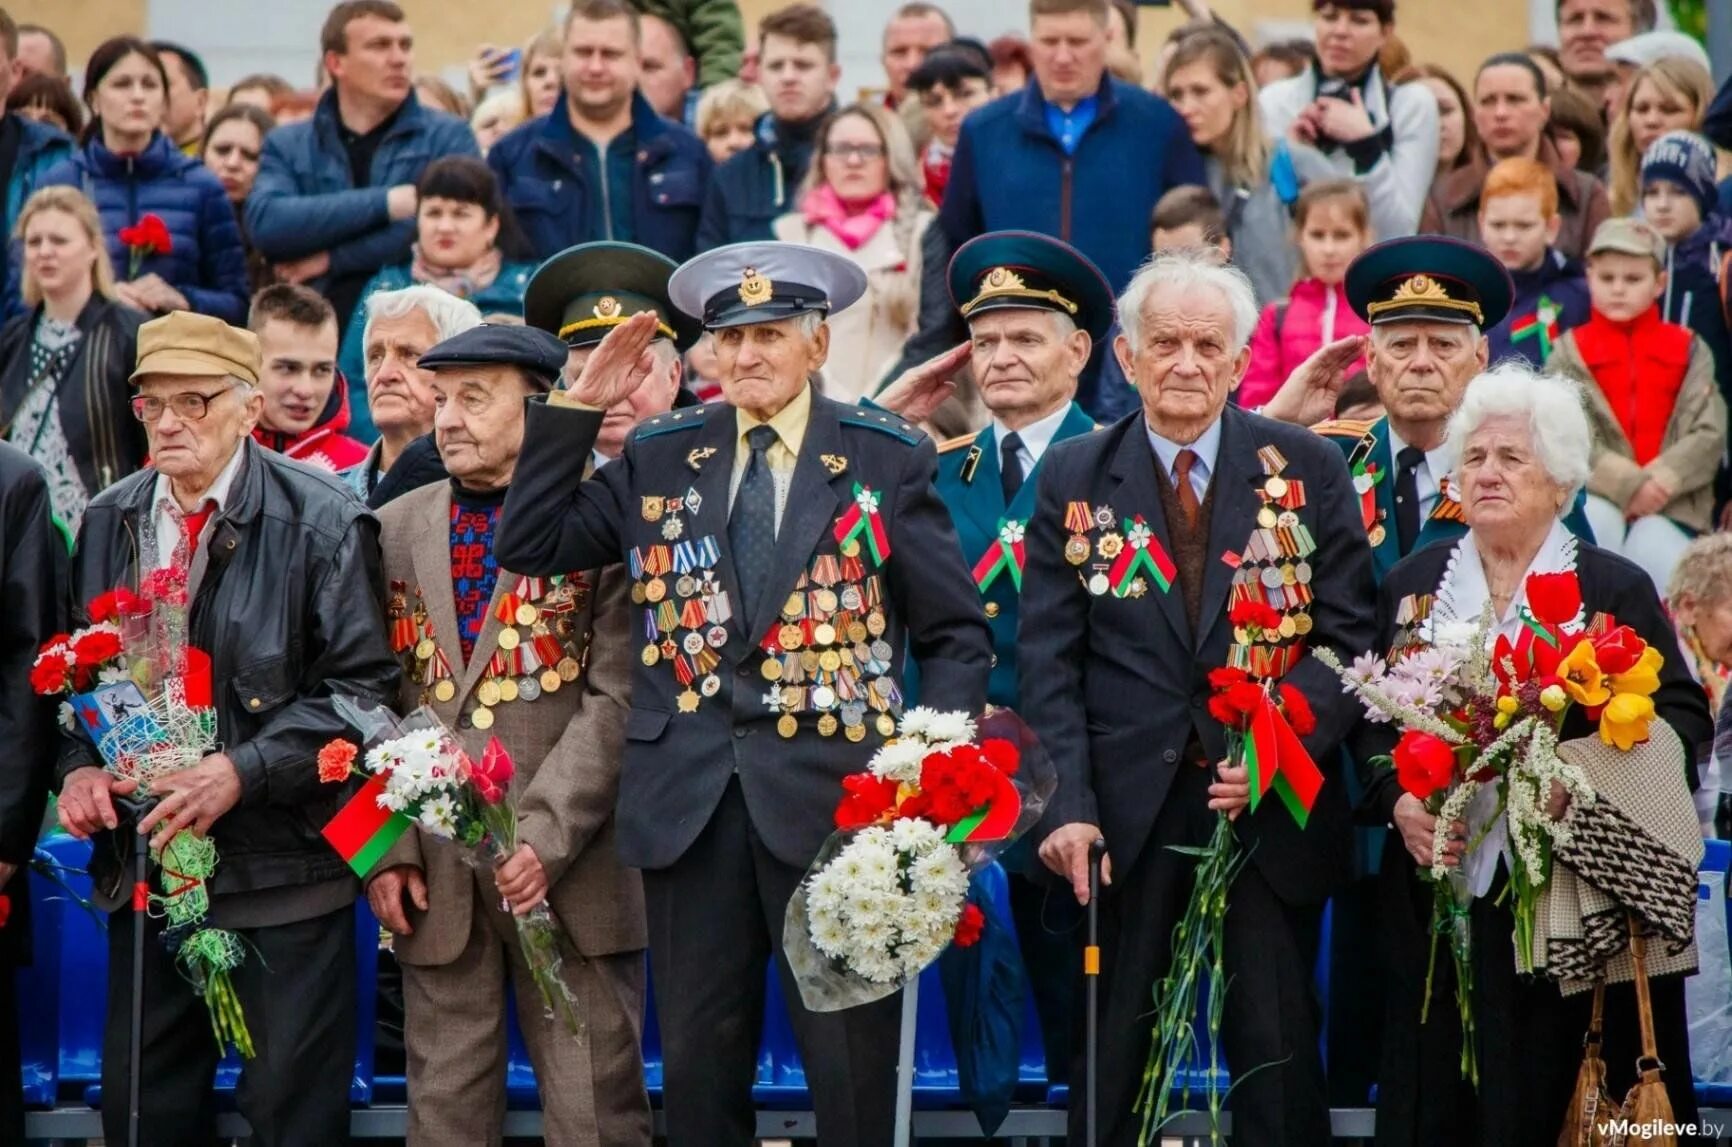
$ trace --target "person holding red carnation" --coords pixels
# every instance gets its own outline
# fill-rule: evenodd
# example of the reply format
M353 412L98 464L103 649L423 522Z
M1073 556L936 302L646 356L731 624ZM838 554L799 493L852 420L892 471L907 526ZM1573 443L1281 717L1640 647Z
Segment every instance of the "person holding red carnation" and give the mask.
M1555 789L1547 811L1571 818L1576 842L1553 852L1553 887L1562 868L1602 891L1646 927L1654 1026L1674 1116L1682 1125L1696 1122L1682 978L1696 967L1691 935L1700 842L1688 789L1694 787L1696 750L1712 733L1703 691L1692 679L1648 574L1627 559L1574 538L1561 520L1589 475L1592 437L1575 383L1535 372L1519 360L1502 363L1469 383L1446 436L1468 529L1465 537L1424 547L1395 565L1379 590L1377 650L1395 656L1416 652L1434 639L1462 640L1489 607L1500 682L1508 693L1550 683L1577 697L1562 721L1560 755L1585 769L1597 799L1574 807ZM1465 821L1448 824L1445 865L1460 869L1475 899L1469 909L1479 1089L1462 1080L1454 966L1446 953L1432 961L1434 886L1420 877L1432 867L1438 808L1461 774L1464 757L1431 734L1366 723L1351 740L1365 788L1362 819L1391 826L1381 864L1380 976L1386 995L1378 1097L1378 1141L1420 1147L1520 1147L1557 1141L1582 1056L1596 974L1607 975L1603 1055L1610 1094L1622 1097L1633 1082L1640 1043L1627 937L1620 926L1573 965L1554 959L1563 942L1546 943L1541 976L1518 975L1497 810L1470 804ZM1580 700L1613 675L1637 673L1646 646L1662 655L1647 743L1627 752L1617 740L1629 733ZM1562 635L1556 646L1533 638L1531 624ZM1430 972L1430 1016L1420 1021ZM1391 768L1372 764L1392 753Z

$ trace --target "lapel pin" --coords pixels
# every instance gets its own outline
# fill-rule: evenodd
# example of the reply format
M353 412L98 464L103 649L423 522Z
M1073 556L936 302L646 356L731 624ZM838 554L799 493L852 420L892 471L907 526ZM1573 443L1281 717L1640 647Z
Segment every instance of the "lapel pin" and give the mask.
M984 452L980 445L972 445L966 456L960 472L961 479L966 484L971 484L980 461Z
M686 457L687 465L695 470L700 469L703 462L716 453L716 447L702 447L691 450Z
M821 454L821 461L831 477L839 476L847 469L848 461L845 456L833 454Z

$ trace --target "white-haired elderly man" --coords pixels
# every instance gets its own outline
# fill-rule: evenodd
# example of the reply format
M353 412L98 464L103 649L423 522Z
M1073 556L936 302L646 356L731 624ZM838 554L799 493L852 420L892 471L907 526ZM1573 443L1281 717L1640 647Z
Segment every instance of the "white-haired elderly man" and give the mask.
M1142 415L1048 448L1027 533L1019 655L1022 710L1058 765L1059 787L1046 819L1040 858L1086 902L1090 844L1103 838L1102 1005L1098 1108L1104 1144L1135 1145L1142 1122L1134 1110L1151 1038L1150 990L1170 966L1171 935L1190 893L1194 860L1174 847L1206 845L1219 811L1230 816L1250 859L1228 893L1224 1051L1240 1075L1231 1100L1237 1142L1325 1144L1331 1131L1310 985L1324 903L1346 873L1349 803L1334 750L1356 715L1332 674L1304 651L1322 645L1349 659L1369 647L1373 578L1351 479L1338 451L1311 432L1229 407L1228 396L1245 373L1257 308L1246 276L1196 253L1157 255L1118 301L1122 331L1113 350L1141 397ZM1247 771L1227 767L1223 726L1209 712L1209 671L1230 664L1298 687L1316 712L1316 729L1304 742L1325 776L1304 829L1278 801L1250 813ZM1227 620L1230 605L1258 601L1280 611L1279 635L1253 644ZM1072 1107L1072 1138L1083 1135L1083 1104Z
M1601 741L1603 726L1572 706L1559 731L1565 758L1585 769L1596 798L1570 809L1566 794L1554 789L1549 812L1571 817L1572 841L1554 850L1553 861L1613 901L1605 915L1618 922L1600 935L1549 901L1540 906L1543 937L1533 953L1542 975L1518 974L1504 867L1494 840L1464 856L1463 841L1496 832L1496 803L1470 805L1465 820L1447 826L1450 852L1476 898L1469 912L1474 942L1472 998L1480 1086L1461 1079L1461 1032L1451 1000L1457 988L1451 959L1432 959L1433 886L1419 875L1432 864L1436 822L1418 798L1402 790L1392 770L1369 765L1395 743L1393 726L1365 724L1352 738L1370 810L1396 826L1383 853L1379 977L1387 999L1387 1025L1378 1075L1378 1140L1440 1147L1459 1143L1523 1145L1554 1142L1564 1124L1600 979L1606 979L1603 1048L1607 1091L1622 1096L1635 1082L1641 1043L1625 916L1647 931L1653 1030L1676 1123L1697 1125L1683 978L1697 966L1691 938L1701 840L1692 812L1696 752L1713 733L1704 692L1693 680L1653 584L1635 563L1574 537L1560 519L1590 475L1591 434L1576 383L1506 361L1472 381L1448 423L1448 439L1467 529L1455 543L1432 546L1401 563L1379 588L1375 652L1412 653L1427 642L1427 619L1494 617L1488 643L1504 637L1522 649L1530 574L1574 575L1586 621L1625 624L1662 656L1653 710L1677 737L1654 725L1647 746L1628 753ZM1421 1023L1428 985L1432 1007Z
M419 357L439 343L482 324L482 315L472 303L431 285L416 284L402 289L376 292L366 300L363 354L367 406L380 435L363 461L340 475L360 498L376 509L390 498L376 498L386 476L408 451L410 461L383 493L393 496L444 477L431 436L434 419L432 373L417 366ZM418 438L426 444L411 451Z
M923 705L974 714L985 706L992 638L948 513L933 487L937 453L930 439L894 415L822 398L811 383L830 351L827 316L861 298L866 276L850 259L796 244L748 243L714 249L681 266L668 283L672 303L713 332L725 401L657 416L638 425L618 459L583 477L604 417L654 370L655 312L638 313L604 337L571 389L529 406L520 460L502 512L495 552L500 566L534 577L625 562L631 574L635 629L644 639L633 680L616 817L623 862L642 869L664 1062L664 1110L669 1147L744 1147L756 1139L751 1087L762 1017L766 963L779 972L824 1144L876 1147L892 1140L898 1005L890 998L835 1012L806 1008L782 946L785 908L829 833L843 776L859 771L896 728L905 662L918 663Z

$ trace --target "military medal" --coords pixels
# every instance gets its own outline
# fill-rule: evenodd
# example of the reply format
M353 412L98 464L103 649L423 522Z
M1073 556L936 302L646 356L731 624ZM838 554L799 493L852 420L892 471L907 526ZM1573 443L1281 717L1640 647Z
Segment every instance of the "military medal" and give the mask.
M683 525L679 517L669 517L663 522L661 531L663 538L671 541L679 539L683 533Z
M515 613L516 624L520 626L532 626L538 619L540 615L538 609L533 605L526 602L518 607Z
M563 683L558 671L552 668L548 668L541 673L539 679L539 686L544 693L556 693Z
M510 677L503 677L498 680L498 694L501 703L511 703L517 701L520 695L517 681Z
M825 713L818 719L817 728L821 736L828 737L833 736L838 727L838 720L833 714Z
M539 680L532 676L524 676L516 681L516 686L520 699L526 702L532 702L540 698L542 690Z
M682 713L692 713L697 711L699 704L699 695L688 687L676 697L677 710Z
M417 658L421 660L427 660L431 659L436 648L435 642L430 638L423 638L416 643L414 651Z
M1108 579L1104 573L1097 572L1089 578L1087 585L1088 592L1092 595L1097 596L1105 595L1109 587Z
M500 703L501 699L501 691L498 681L492 678L487 678L481 682L477 689L477 698L482 705L489 708Z
M449 703L455 696L456 690L454 682L449 679L443 679L436 682L433 688L433 694L440 703Z
M655 643L645 645L641 655L641 659L644 666L649 667L655 666L661 659L660 651Z
M568 656L560 661L556 668L560 679L567 684L573 681L580 675L581 667L575 658Z
M765 680L773 682L779 681L782 676L782 667L780 661L772 656L767 656L760 665L760 674Z
M895 720L887 713L880 713L875 722L876 731L882 736L887 738L893 736L895 732Z
M1109 561L1115 559L1122 553L1124 546L1124 538L1118 533L1110 531L1101 535L1096 546L1101 558Z
M494 723L494 715L490 709L483 707L473 711L470 717L472 725L477 729L484 730L490 729Z
M778 720L776 728L779 735L786 739L794 737L798 730L798 721L792 714L784 713Z
M1265 504L1258 510L1256 519L1259 526L1265 529L1271 529L1276 527L1278 523L1278 513L1270 506Z
M660 521L664 514L665 500L662 496L642 496L641 501L641 510L643 521L653 524Z
M520 645L521 637L517 630L510 628L500 630L497 641L500 648L508 651L515 650Z
M1386 530L1381 523L1373 526L1368 533L1368 541L1371 546L1375 548L1383 544L1387 536Z
M659 603L666 597L667 589L665 582L659 577L655 577L644 585L644 596L649 603Z
M1070 564L1079 566L1087 561L1090 551L1088 539L1081 535L1073 535L1067 541L1064 547L1064 557Z

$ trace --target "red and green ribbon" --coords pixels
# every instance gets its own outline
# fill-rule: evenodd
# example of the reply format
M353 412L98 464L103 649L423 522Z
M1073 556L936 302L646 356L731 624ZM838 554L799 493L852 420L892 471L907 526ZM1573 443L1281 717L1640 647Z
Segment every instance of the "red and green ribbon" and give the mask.
M1554 344L1559 335L1556 317L1559 311L1555 303L1543 294L1537 304L1535 314L1516 320L1511 327L1511 344L1538 338L1542 358L1549 358L1552 353Z
M1128 595L1135 577L1140 573L1147 573L1163 592L1169 592L1178 570L1142 517L1138 516L1132 520L1126 531L1125 544L1108 573L1109 583L1115 595L1122 598Z
M1271 789L1278 795L1299 827L1304 829L1323 783L1322 774L1272 697L1265 692L1260 708L1253 714L1249 731L1244 742L1244 762L1250 777L1250 808L1254 812Z
M1360 499L1363 524L1368 531L1376 522L1376 487L1385 475L1384 471L1368 458L1361 458L1354 466L1352 471L1353 483Z
M838 542L844 545L851 540L862 537L876 564L882 566L890 555L890 544L879 513L880 496L861 484L855 483L853 487L854 502L835 524L834 534Z
M984 594L1001 573L1008 572L1015 589L1020 592L1025 561L1025 532L1026 522L1014 519L1004 519L999 523L997 537L973 568L973 576L980 591Z
M364 879L383 856L413 824L407 816L380 807L379 798L385 788L385 777L376 774L367 781L351 800L323 827L322 834L357 875Z

